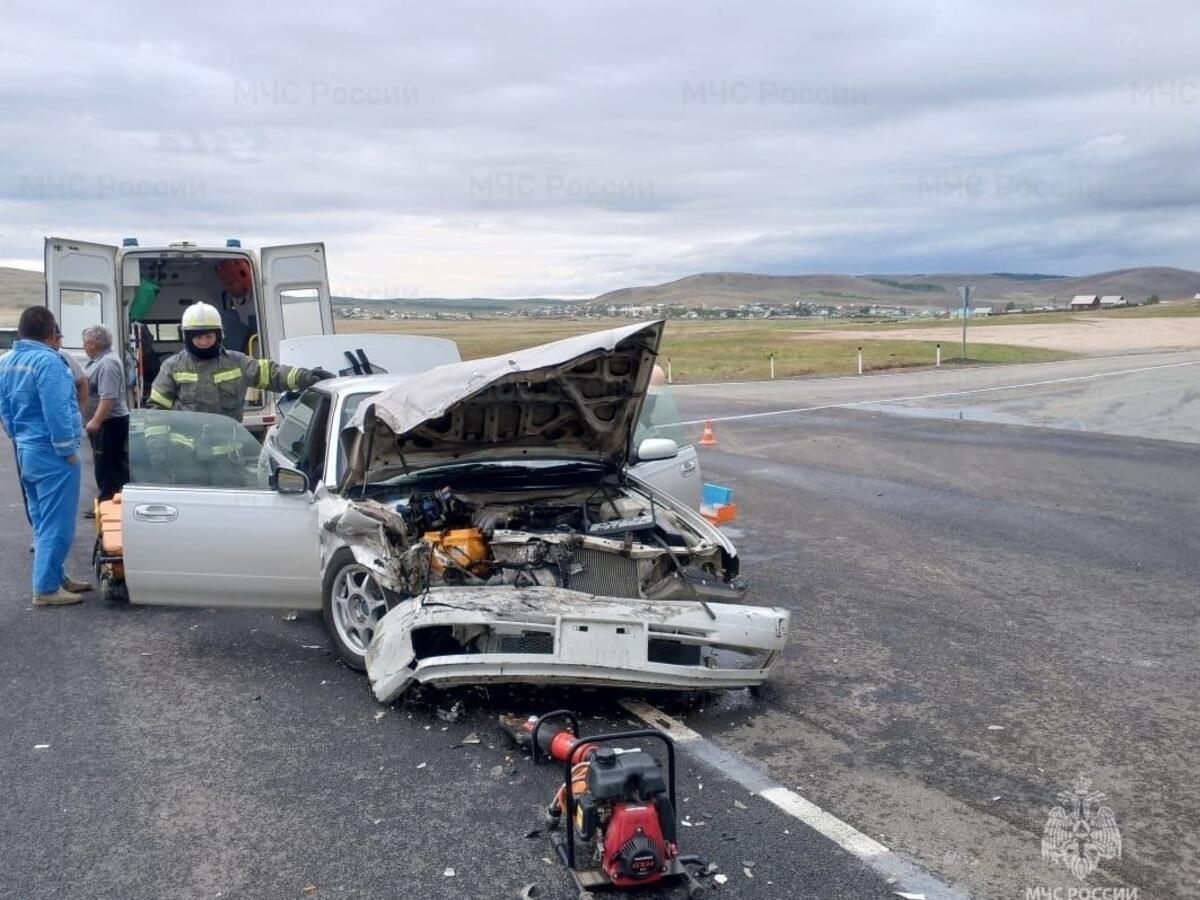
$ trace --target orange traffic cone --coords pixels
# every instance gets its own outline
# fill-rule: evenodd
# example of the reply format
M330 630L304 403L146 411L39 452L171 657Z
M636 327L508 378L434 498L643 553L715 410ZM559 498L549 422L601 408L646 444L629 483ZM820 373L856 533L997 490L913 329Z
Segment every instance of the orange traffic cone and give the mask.
M718 442L714 433L712 420L706 420L704 424L702 435L699 441L699 446L717 446Z

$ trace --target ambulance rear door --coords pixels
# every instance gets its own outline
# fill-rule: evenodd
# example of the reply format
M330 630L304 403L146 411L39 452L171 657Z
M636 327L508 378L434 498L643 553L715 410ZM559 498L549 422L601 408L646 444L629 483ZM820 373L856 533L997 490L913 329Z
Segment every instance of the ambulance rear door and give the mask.
M62 332L64 349L82 350L82 330L90 325L105 324L119 338L123 331L118 317L119 307L117 284L117 247L54 237L45 240L44 266L46 289L46 305L54 315Z
M263 286L263 299L267 341L266 356L278 358L280 343L283 339L333 333L334 329L324 243L311 243L262 248L260 252Z

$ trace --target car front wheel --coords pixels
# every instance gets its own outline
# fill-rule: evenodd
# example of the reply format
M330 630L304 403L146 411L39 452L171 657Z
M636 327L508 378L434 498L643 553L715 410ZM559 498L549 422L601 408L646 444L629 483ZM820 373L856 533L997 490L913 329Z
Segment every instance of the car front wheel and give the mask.
M385 593L377 583L372 572L356 561L352 552L346 547L335 552L326 571L323 589L323 613L325 623L339 656L348 666L359 671L365 671L365 654L380 620L389 610Z

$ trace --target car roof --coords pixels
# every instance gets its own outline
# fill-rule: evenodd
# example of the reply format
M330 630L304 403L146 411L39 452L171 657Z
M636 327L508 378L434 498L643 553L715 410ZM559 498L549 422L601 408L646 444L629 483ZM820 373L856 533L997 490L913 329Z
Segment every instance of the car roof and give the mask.
M413 377L404 375L384 375L343 376L319 382L316 387L337 397L365 392L376 393L392 387Z

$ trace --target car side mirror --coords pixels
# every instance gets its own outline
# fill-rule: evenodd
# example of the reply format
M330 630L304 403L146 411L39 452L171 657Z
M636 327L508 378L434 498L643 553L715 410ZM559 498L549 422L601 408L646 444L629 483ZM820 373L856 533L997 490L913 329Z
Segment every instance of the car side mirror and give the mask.
M678 455L679 449L676 441L664 438L646 438L637 446L636 457L638 462L671 459Z
M270 487L282 494L302 494L307 492L309 488L307 475L297 470L281 466L271 473L269 481Z

